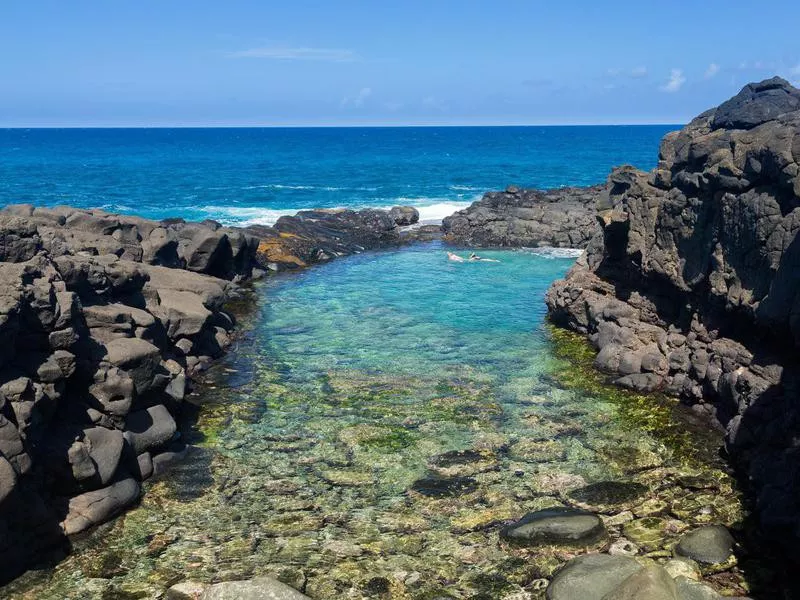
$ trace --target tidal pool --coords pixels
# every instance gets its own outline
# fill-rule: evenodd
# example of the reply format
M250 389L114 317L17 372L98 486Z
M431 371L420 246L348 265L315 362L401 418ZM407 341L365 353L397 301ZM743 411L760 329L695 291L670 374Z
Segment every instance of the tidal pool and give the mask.
M191 400L198 406L183 428L191 448L185 460L159 480L148 482L141 506L75 541L74 553L51 568L29 573L4 590L8 596L23 598L159 598L170 585L185 579L216 581L272 574L314 598L511 599L540 598L552 572L582 549L511 547L498 540L499 527L531 510L564 505L583 506L604 515L613 538L630 541L640 556L666 557L682 532L698 524L716 523L737 527L744 518L739 493L713 450L718 441L709 434L694 434L673 401L627 394L609 387L586 366L590 355L578 338L547 328L543 295L551 282L565 273L574 259L523 251L486 251L497 263L452 263L438 243L348 258L299 273L272 277L256 286L259 307L242 322L245 331L234 352L212 370L207 387ZM706 581L729 593L746 591L743 574L729 571L721 575L708 572ZM625 486L596 484L621 481Z

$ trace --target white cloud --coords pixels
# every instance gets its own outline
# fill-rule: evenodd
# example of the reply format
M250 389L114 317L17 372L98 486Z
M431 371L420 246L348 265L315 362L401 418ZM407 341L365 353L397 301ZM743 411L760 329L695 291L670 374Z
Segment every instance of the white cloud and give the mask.
M711 63L708 67L704 75L704 79L710 79L714 77L718 74L720 70L720 66L715 63Z
M686 79L683 74L683 70L675 68L672 69L668 80L660 89L665 92L670 93L674 93L680 90L686 81Z
M231 53L227 56L231 58L255 58L277 60L302 60L336 62L349 62L357 60L358 56L354 51L345 49L335 49L300 47L279 47L259 47Z
M363 87L355 96L350 97L346 97L342 99L341 103L340 103L342 107L346 107L351 106L357 108L362 107L367 99L371 96L372 92L371 88L367 87Z
M789 74L793 76L800 76L800 64L795 65L797 66L792 67L788 70Z
M384 103L384 107L391 112L395 112L400 110L404 108L405 104L402 102L389 101Z
M635 79L647 77L648 73L648 69L642 66L638 67L632 69L629 74L630 77Z

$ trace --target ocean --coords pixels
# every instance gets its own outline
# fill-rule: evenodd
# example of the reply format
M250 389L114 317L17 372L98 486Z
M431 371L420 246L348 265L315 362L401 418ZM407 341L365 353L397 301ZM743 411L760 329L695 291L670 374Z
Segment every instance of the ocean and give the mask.
M510 184L542 188L602 183L612 166L628 163L647 170L654 167L660 138L676 126L650 125L644 126L455 127L358 128L284 128L0 129L0 202L51 206L61 204L133 214L149 218L182 217L188 220L214 219L229 225L272 224L279 216L310 208L364 208L411 204L419 208L422 221L436 221L471 203L487 191L501 189Z

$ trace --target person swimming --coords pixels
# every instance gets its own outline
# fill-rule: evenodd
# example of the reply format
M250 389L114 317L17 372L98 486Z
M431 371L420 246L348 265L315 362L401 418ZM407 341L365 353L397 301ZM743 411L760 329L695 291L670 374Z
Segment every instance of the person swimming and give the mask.
M481 257L474 252L471 252L468 258L469 262L500 262L499 260L486 258ZM464 258L452 252L448 251L447 254L449 260L456 262L465 262Z

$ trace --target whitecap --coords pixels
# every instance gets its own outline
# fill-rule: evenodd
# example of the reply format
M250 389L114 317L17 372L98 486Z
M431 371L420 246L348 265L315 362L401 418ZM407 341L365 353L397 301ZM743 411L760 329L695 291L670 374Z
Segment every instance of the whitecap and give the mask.
M281 216L293 215L302 210L313 210L309 207L301 207L282 209L270 209L261 207L245 206L208 205L194 209L198 212L225 225L238 226L261 225L274 225ZM385 205L360 205L344 207L314 207L318 209L342 209L361 210L367 208L387 210L395 206L402 205L414 206L420 213L419 224L439 224L445 217L470 206L472 202L459 202L444 198L420 198L398 197L396 198L374 198L373 201L385 202Z
M556 259L571 258L579 258L585 250L576 248L539 247L537 248L523 248L522 251L546 258Z

